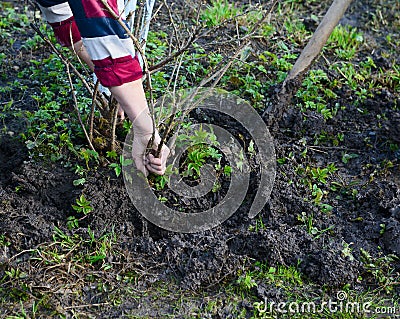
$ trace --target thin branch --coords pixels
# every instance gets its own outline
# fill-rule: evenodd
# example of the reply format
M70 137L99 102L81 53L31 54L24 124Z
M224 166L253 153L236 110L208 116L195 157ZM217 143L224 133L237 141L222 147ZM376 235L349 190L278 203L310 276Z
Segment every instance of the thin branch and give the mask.
M111 104L113 107L112 117L111 119L112 123L111 134L111 151L115 151L116 132L117 121L118 117L118 105L112 101Z
M137 38L139 38L139 36L140 22L143 16L143 10L144 6L143 1L139 6L139 11L138 9L136 20L136 24L134 30L136 39ZM133 26L133 21L132 24Z
M91 109L90 115L89 118L89 136L91 143L93 140L93 133L94 119L95 107L95 103L97 96L100 83L97 79L94 90L92 98Z
M81 117L75 93L74 92L74 88L72 80L70 71L69 70L69 66L70 65L66 64L65 65L67 69L67 74L70 86L74 104L74 106L78 119L79 122L82 128L86 138L89 144L90 148L94 151L96 151L87 132L87 131Z
M226 64L220 69L214 73L210 76L202 80L200 84L196 89L192 91L190 95L182 101L176 106L178 110L180 106L189 103L191 103L196 96L200 89L209 83L212 82L209 88L214 89L220 81L224 75L228 70L237 57L242 51L244 47L248 44L249 40L248 38L246 42L245 40L237 49L235 53L231 56ZM165 142L165 140L175 127L173 121L171 120L158 146L155 156L158 157ZM182 114L180 117L182 120L195 108L203 101L209 96L205 94L188 108Z
M193 30L194 31L190 33L190 37L183 46L182 46L176 51L172 53L163 60L158 63L154 65L150 66L150 72L155 73L170 62L182 54L189 50L192 44L198 41L198 40L207 36L211 33L216 33L220 29L221 29L241 16L245 16L246 13L241 14L231 18L227 19L217 26L206 30L202 32L199 31L205 30L203 26L199 26L199 22L201 10L197 10L197 15L195 20L198 27ZM256 23L258 28L261 23L265 21L278 1L279 0L274 0L270 6L270 8L264 16ZM248 36L245 37L228 41L226 42L235 42L243 40ZM212 46L209 42L203 46ZM171 22L171 23L174 28L174 23ZM172 17L170 13L170 21ZM225 44L223 43L221 42L220 44ZM254 32L250 31L250 33Z
M173 30L177 43L181 42L180 41L180 38L178 34L178 30L174 19L173 18L171 8L168 4L166 0L163 1L163 2L167 9L170 22L173 28Z
M191 92L189 96L179 103L178 107L187 103L191 103L196 96L199 90L211 82L210 89L215 88L225 74L246 46L250 43L251 39L258 30L262 24L267 18L276 2L275 0L269 11L265 12L261 18L255 23L247 35L238 40L242 43L237 47L237 48L233 55L229 57L228 61L222 68L215 72L210 76L202 80L197 88ZM175 127L172 120L166 130L158 146L155 156L158 157L161 152L162 147L167 137ZM191 107L185 110L180 117L182 120L197 106L204 100L209 96L204 94L200 99L196 100Z
M159 70L167 64L188 50L192 45L192 44L205 35L203 33L200 37L198 33L199 33L200 29L196 29L195 31L187 41L184 46L179 49L166 58L162 61L150 67L150 72L153 73L157 72Z
M70 68L73 72L82 82L88 91L92 96L93 92L93 91L91 87L85 79L70 61L66 58L63 55L53 44L40 30L35 24L31 23L30 25L39 35L46 43L56 55L60 58L62 62ZM105 104L102 105L106 105L106 101L101 100L103 101L100 102Z

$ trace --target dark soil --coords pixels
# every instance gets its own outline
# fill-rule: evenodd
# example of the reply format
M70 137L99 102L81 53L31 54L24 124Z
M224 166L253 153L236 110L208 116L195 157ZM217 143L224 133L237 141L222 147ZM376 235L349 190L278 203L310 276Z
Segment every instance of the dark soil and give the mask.
M373 276L367 272L361 260L360 247L376 257L394 254L400 257L400 151L392 146L400 141L400 93L386 90L357 105L347 89L338 89L339 98L335 101L346 107L332 119L325 121L320 115L313 112L303 113L292 105L279 124L279 129L274 135L277 158L285 158L292 152L296 157L279 166L271 198L258 217L265 226L256 232L248 229L256 222L247 217L253 193L249 191L247 199L233 216L219 227L203 233L189 234L171 233L149 223L137 211L129 199L122 180L107 168L100 168L89 176L84 186L76 187L72 182L79 177L60 164L43 163L30 157L26 147L16 136L24 127L12 117L6 117L7 130L0 135L0 231L11 244L0 257L0 279L8 264L16 266L16 260L9 261L14 255L52 241L55 226L69 233L65 222L73 213L71 206L82 192L90 200L94 210L81 224L82 231L88 227L99 234L112 230L118 235L117 250L129 252L131 260L136 260L143 269L149 269L148 274L137 282L137 290L144 289L153 282L161 281L174 283L183 291L213 291L220 283L232 280L245 265L252 260L267 261L269 265L297 266L308 280L318 285L338 289L347 284L361 290L368 288L369 283L374 283ZM331 177L342 184L338 192L330 192L325 201L334 208L330 213L323 213L309 199L310 190L300 183L295 168L299 164L324 167L333 162L339 170ZM155 301L148 296L140 300L128 298L119 305L105 307L96 318L119 318L130 311L156 318L168 313L179 317L176 311L168 306L168 296ZM380 29L381 38L364 23L374 11L374 3L370 1L355 2L343 21L357 27L379 43L386 43L382 39L388 31ZM314 226L320 230L333 227L315 240L298 218L302 213L313 214ZM316 146L314 142L321 133L334 135L344 133L344 141L337 146L322 142ZM377 67L390 68L391 63L381 54L386 48L370 53ZM101 294L93 297L94 292L89 289L80 298L88 303L101 303L106 297ZM75 305L74 300L66 297L56 302L61 307ZM259 298L272 298L270 289L258 289ZM343 254L344 243L351 244L353 259ZM229 309L222 305L219 318L229 318ZM346 163L341 160L345 153L358 155ZM304 149L304 145L308 146L307 159L298 156ZM17 62L23 58L15 47L13 53ZM32 108L30 97L25 97L26 109ZM400 271L400 264L396 263L394 271ZM257 176L253 176L252 181L257 186ZM357 279L361 276L365 279L361 284ZM2 95L1 102L7 101L7 97ZM0 86L7 85L3 77ZM7 81L15 75L9 73ZM383 233L381 224L386 226ZM396 286L394 292L400 293ZM10 130L16 134L10 136Z

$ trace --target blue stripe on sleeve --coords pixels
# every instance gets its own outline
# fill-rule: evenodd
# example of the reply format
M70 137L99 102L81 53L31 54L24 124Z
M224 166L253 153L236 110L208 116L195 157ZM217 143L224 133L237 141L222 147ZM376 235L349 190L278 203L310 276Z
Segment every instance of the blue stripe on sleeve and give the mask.
M105 36L112 35L116 35L122 39L129 38L129 36L117 20L107 17L87 18L81 19L75 16L75 20L77 24L82 37L87 38L92 38Z

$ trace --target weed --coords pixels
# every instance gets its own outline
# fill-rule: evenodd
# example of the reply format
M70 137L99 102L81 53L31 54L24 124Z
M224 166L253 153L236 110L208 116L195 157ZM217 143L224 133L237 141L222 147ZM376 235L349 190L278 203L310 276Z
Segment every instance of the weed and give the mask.
M73 216L69 216L67 219L67 228L70 230L76 228L80 227L79 226L79 219L77 217Z
M306 229L307 233L308 233L314 237L314 239L317 239L322 236L322 234L334 228L334 226L332 225L326 228L321 230L314 226L314 216L312 213L308 216L305 212L301 212L303 213L297 217L299 221L301 221L304 225Z
M251 158L252 157L256 155L256 152L254 146L254 142L252 139L249 143L248 149L247 150Z
M77 199L76 200L76 205L72 205L72 208L78 213L82 213L86 216L88 214L93 211L93 207L89 204L91 204L91 202L87 200L83 194Z
M383 235L385 233L386 229L386 224L382 223L378 226L380 226L380 233L379 231L380 235Z
M200 177L200 171L201 167L205 164L207 160L219 160L222 156L216 148L219 144L215 135L212 131L208 131L204 129L201 125L200 128L194 132L195 133L189 136L184 134L178 135L177 143L183 145L187 143L190 145L187 151L187 155L182 165L184 169L183 176L187 177L189 176L195 178L195 179Z
M13 29L17 31L25 31L26 29L29 25L30 21L27 15L23 13L20 13L15 10L15 8L10 7L6 7L4 8L2 4L2 10L4 10L0 19L0 28L3 30L9 30ZM6 36L6 34L2 34L2 36Z
M104 262L106 258L112 250L116 239L115 233L111 232L97 237L90 227L87 228L87 236L84 237L76 234L70 235L67 234L55 226L53 237L53 244L48 246L42 246L37 249L33 258L46 264L59 265L65 262L70 262L72 265L77 263L83 266L92 265L99 265L101 269L105 270L110 269L110 265Z
M230 176L232 171L232 167L228 165L225 165L223 171L224 175L228 177Z
M80 179L73 180L73 185L76 186L84 185L86 181L86 178L78 178Z
M110 163L109 166L110 168L114 169L114 171L117 177L119 177L122 171L122 167L131 165L133 164L133 160L131 159L125 159L121 154L119 157L119 163ZM110 155L109 153L108 155ZM112 155L113 157L113 154Z
M314 196L313 200L315 204L319 205L320 204L322 199L325 194L326 196L326 192L323 191L317 184L313 184L311 189L312 191L312 196Z
M163 57L167 56L168 52L167 34L162 31L157 31L157 32L150 30L148 36L146 44L146 57L150 64L154 64L160 61ZM164 71L160 71L152 75L152 83L154 92L157 96L161 96L167 87L168 83L169 76Z
M316 167L318 168L312 168L311 170L311 174L312 178L323 184L326 184L326 179L329 175L330 172L328 168L322 168Z
M304 46L304 41L310 37L310 33L306 28L305 24L301 21L298 20L297 17L290 17L285 20L284 25L285 28L287 32L287 39L291 42L291 46Z
M241 9L235 7L232 3L227 0L211 0L211 5L208 5L206 9L202 11L201 16L202 20L204 21L206 25L210 27L219 25L225 21L233 18L238 15L241 11Z
M303 81L302 86L295 95L302 101L299 105L303 111L310 109L314 110L323 115L324 119L329 119L333 117L337 112L337 108L333 109L328 108L327 104L328 99L333 99L337 97L336 93L333 92L331 88L333 87L331 81L329 81L327 74L321 70L311 70L308 75Z
M314 235L318 234L318 230L317 228L313 226L313 214L310 214L308 217L307 214L304 212L302 212L301 215L300 215L296 218L303 223L306 228L307 233Z
M239 277L237 280L237 284L239 285L239 289L241 290L248 291L257 286L257 284L251 274L246 272L244 275L239 276Z
M259 218L255 220L255 225L250 225L249 227L249 231L252 231L257 232L261 230L264 230L266 227L261 216Z
M308 187L311 192L312 199L305 199L312 201L315 205L319 207L323 213L327 213L332 212L333 208L330 204L322 203L323 198L327 196L329 193L327 189L333 182L330 181L331 177L337 170L337 169L334 163L330 163L325 167L308 167L304 168L303 165L298 165L295 171L301 177L300 181L304 186ZM335 186L332 190L336 190Z
M341 59L348 60L352 59L355 55L357 48L362 44L364 40L361 32L357 32L357 29L349 26L345 26L339 25L334 29L329 38L325 50L330 49L334 49L337 56Z
M153 181L154 185L157 190L162 190L169 182L169 180L172 174L178 174L178 172L173 171L173 167L172 164L171 164L166 167L166 169L164 175L153 175L151 180ZM164 197L161 197L160 200L161 202L166 201Z
M274 53L267 51L265 51L260 57L260 58L265 61L269 61L266 57L269 57L270 62L272 66L276 67L277 70L286 72L290 70L293 66L292 62L290 61L294 61L297 57L298 56L290 53L283 54L282 56L279 56ZM284 42L279 42L278 44L284 52L289 52L288 48ZM282 82L279 79L278 82Z
M24 69L18 76L22 78L30 78L34 77L37 83L41 83L37 91L31 96L37 105L37 110L24 112L20 115L26 119L28 128L21 136L27 147L33 155L48 158L55 161L63 158L65 150L78 157L77 147L74 142L83 136L82 127L77 123L75 113L66 112L70 104L70 88L65 79L64 65L55 55L51 55L47 58L42 60L31 60L31 66ZM89 101L84 96L81 89L77 93L78 103L83 113ZM18 90L22 89L20 83L12 83L11 86L17 88Z
M11 279L22 279L27 277L27 273L24 272L17 268L11 268L7 271L5 271L5 274Z
M259 107L261 102L265 99L265 93L268 87L266 87L262 81L255 75L261 71L263 73L265 69L263 65L257 64L255 62L251 62L247 64L239 63L239 70L233 70L227 74L222 82L235 88L232 92L239 96L243 95L247 98L253 103L255 108Z
M395 64L390 68L392 69L386 70L380 69L377 77L377 81L383 86L385 86L395 91L399 91L400 87L400 66L396 64Z
M7 239L5 235L0 235L0 247L6 247L11 245L11 242Z
M79 154L80 158L84 160L85 161L86 169L89 170L90 170L89 166L89 162L92 160L98 163L99 155L96 151L90 149L82 148L81 148L78 154Z
M360 250L361 254L361 258L360 258L367 273L372 274L379 286L384 289L387 293L391 293L394 289L394 288L398 283L400 276L396 270L394 264L399 261L399 257L391 254L378 257L372 257L369 252L361 248Z
M352 248L350 246L353 244L351 243L346 243L344 240L342 244L343 245L343 249L342 249L341 253L344 258L348 258L351 261L355 260L354 259L354 257L352 253Z
M291 285L298 286L303 285L303 281L301 273L298 270L296 266L285 266L283 265L271 266L266 262L261 262L257 261L254 265L254 269L252 272L253 277L259 280L265 281L270 284L274 284L276 286L283 287L289 289Z
M354 159L359 157L359 155L358 154L350 153L352 154L344 153L343 153L342 157L342 161L345 165L346 164L350 161L348 160Z

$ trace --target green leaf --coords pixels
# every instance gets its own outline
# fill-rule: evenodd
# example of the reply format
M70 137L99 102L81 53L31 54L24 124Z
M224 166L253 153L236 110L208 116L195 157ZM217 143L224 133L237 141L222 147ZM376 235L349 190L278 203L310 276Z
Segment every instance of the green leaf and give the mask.
M232 167L227 165L225 165L224 168L224 175L229 176L230 176L232 171Z
M83 185L86 181L86 179L84 178L79 178L81 179L77 179L73 181L73 185L76 186Z

